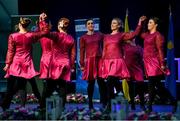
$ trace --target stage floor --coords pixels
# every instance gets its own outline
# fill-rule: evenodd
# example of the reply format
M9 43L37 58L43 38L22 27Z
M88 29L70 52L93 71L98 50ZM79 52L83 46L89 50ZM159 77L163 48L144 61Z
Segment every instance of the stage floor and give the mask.
M94 103L95 112L93 114L88 112L90 111L88 109L88 104L84 103L80 104L70 103L68 103L67 102L65 111L63 113L63 120L86 120L84 119L91 120L109 120L112 118L108 118L112 115L110 114L106 115L102 114L101 110L101 105L98 103ZM140 105L136 105L136 110L132 112L129 105L129 109L128 120L134 119L138 119L139 120L145 117L145 118L148 117L147 119L165 120L170 119L168 120L172 119L173 116L174 118L174 114L171 113L172 109L172 106L170 105L153 105L153 111L151 114L147 114L140 109ZM30 118L32 120L36 119L37 120L45 119L44 114L43 115L44 118L43 119L41 114L40 116L41 116L40 118L35 116L36 114L31 117L29 114L32 109L33 111L37 110L37 108L38 104L26 104L25 109L29 109L27 117L28 116L30 117L26 118L26 113L25 111L22 113L17 113L17 111L14 111L14 112L10 118L11 120L14 119L18 120L21 119L25 120ZM11 110L12 110L16 109L21 106L18 104L11 104L10 109ZM2 114L4 115L1 108L0 109L0 114ZM7 118L2 118L3 120ZM93 118L90 117L93 116ZM8 119L9 121L9 116ZM100 111L100 115L99 113ZM6 113L5 115L7 115ZM14 113L14 117L13 115ZM18 116L15 116L16 115ZM109 117L106 117L107 116ZM159 118L160 117L162 118Z
M153 105L153 111L156 112L171 112L172 110L172 106L170 105ZM72 110L76 108L88 108L88 104L83 103L81 104L67 103L66 106L66 110ZM31 109L37 108L38 104L26 104L26 108L33 108ZM17 104L11 104L10 109L14 109L19 106L21 105ZM139 112L141 111L140 106L141 105L136 105L136 109L135 112ZM98 103L94 103L94 107L98 109L102 106ZM2 110L0 107L0 112L2 112ZM131 112L130 106L129 109Z

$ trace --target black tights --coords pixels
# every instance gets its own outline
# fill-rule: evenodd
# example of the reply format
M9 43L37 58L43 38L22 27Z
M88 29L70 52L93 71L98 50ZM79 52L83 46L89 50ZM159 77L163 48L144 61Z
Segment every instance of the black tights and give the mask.
M107 107L110 111L111 107L111 98L112 100L115 96L114 91L114 87L117 87L120 88L118 87L122 85L118 85L121 83L116 82L120 80L116 77L110 76L108 76L106 86L107 84L107 101L108 99L107 104L108 107Z
M137 92L138 96L139 94L140 100L140 105L143 106L144 106L144 82L140 82L128 81L129 89L130 99L131 99L130 103L133 105L135 105L134 98L136 93L134 92Z
M26 83L29 82L31 84L32 90L35 95L38 99L41 106L41 97L39 92L37 86L35 79L36 78L27 79L20 77L10 76L7 80L7 91L4 99L3 100L2 104L1 104L4 110L9 108L12 99L14 94L18 93L16 92L20 90L21 102L22 100L21 104L25 106L26 98Z
M156 76L152 77L149 77L148 87L149 97L149 104L148 102L149 106L151 106L154 100L156 89L160 95L161 94L160 96L167 99L171 99L170 100L172 103L175 99L174 98L170 93L164 86L165 85L162 85L161 81L161 77Z
M40 93L37 86L35 78L30 78L32 79L28 79L26 80L30 83L32 90L32 91L35 95L39 102L40 107L42 104L42 103L41 99L42 101Z
M106 86L104 79L100 78L98 78L97 81L99 88L100 97L100 101L104 107L107 103L107 99L106 92L107 91ZM89 101L89 108L92 109L93 108L93 104L92 100L94 91L95 80L90 80L89 82L88 80L88 85L87 89Z
M46 98L51 96L53 92L53 91L57 91L59 95L62 99L63 103L62 101L63 105L63 109L65 109L66 97L66 81L61 79L56 79L58 80L47 80L46 83L47 83L46 90L43 95L46 95L44 96L43 97L43 103L44 101L43 105L45 106L45 100Z
M8 109L10 107L11 101L12 99L14 94L16 94L18 90L21 90L25 92L26 86L27 81L23 78L12 76L10 76L7 80L7 90L4 98L2 102L1 106L3 109L4 110ZM21 99L23 100L22 102L24 103L25 101L26 93L24 93L21 95Z

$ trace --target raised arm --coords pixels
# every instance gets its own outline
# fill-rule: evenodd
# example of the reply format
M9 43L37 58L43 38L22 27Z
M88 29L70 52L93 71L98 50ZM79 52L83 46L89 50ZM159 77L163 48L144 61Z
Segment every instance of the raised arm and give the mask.
M47 17L47 14L46 13L42 13L41 15L40 13L39 20L38 27L40 31L50 31L51 27L51 24Z
M31 33L31 37L30 37L34 43L36 42L41 38L46 36L49 32L50 31L42 31L40 32L33 32Z
M148 33L146 32L147 33L142 33L141 32L140 37L144 40Z
M54 41L58 40L58 39L62 40L64 38L63 34L57 34L60 32L51 32L45 36L53 40Z
M45 36L47 36L50 31L51 27L50 23L47 21L47 17L46 13L42 13L41 15L40 13L39 20L37 27L38 25L38 31L37 31L32 34L32 38L33 42L36 42L41 38Z
M40 31L50 31L50 27L49 23L48 23L45 21L39 21L39 26L38 24L39 30Z
M139 34L141 30L141 25L139 25L135 28L137 29L133 32L129 32L123 33L123 40L131 40Z
M13 60L14 55L16 50L15 47L15 43L14 43L12 35L10 35L8 41L8 48L6 58L5 64L6 62L6 64L3 70L6 71L7 71L7 70L11 64Z
M132 32L124 33L123 38L123 40L131 40L140 33L142 26L141 27L142 22L147 18L144 16L143 16L139 18L138 26L136 28L134 32Z

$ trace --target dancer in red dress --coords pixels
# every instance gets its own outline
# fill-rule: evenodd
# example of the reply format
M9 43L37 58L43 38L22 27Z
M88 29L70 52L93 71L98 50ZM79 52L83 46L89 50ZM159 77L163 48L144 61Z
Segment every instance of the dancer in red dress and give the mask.
M5 78L7 78L7 92L3 101L1 105L4 111L5 110L9 108L10 104L14 94L19 90L23 90L25 92L26 86L27 81L29 81L31 83L32 89L35 94L35 95L39 100L40 101L41 99L40 94L37 87L34 77L38 75L38 72L35 71L33 62L32 57L32 44L34 43L43 36L43 32L39 33L35 33L29 32L27 30L28 25L31 23L31 20L27 18L20 18L19 25L18 23L19 31L19 32L11 34L9 37L8 42L8 47L6 59L6 64L4 68L4 72L5 70L6 72ZM26 96L26 93L23 93L23 98L27 97Z
M47 95L50 96L55 89L58 93L59 93L63 100L63 108L65 107L66 97L66 83L71 81L71 72L74 71L75 65L74 66L75 58L75 41L72 36L67 33L67 31L69 24L69 19L65 18L61 18L58 23L58 28L59 32L52 32L47 36L53 40L52 43L52 56L50 64L50 75L49 77L53 80L47 82Z
M52 54L52 40L46 37L42 37L40 40L42 50L42 54L40 64L40 74L39 78L42 79L47 79L45 80L49 79L49 69L50 61ZM50 22L49 22L46 14L44 13L42 13L39 19L39 31L50 31L50 26L51 28Z
M125 62L129 71L130 75L130 81L128 83L129 87L129 91L131 100L130 101L131 105L131 109L134 110L135 110L135 104L134 100L136 89L137 91L138 96L139 94L140 100L141 109L145 111L144 100L144 81L143 64L143 50L140 46L136 45L135 40L134 38L133 40L125 41L125 45L124 43L123 48Z
M152 18L151 17L148 23L148 31L150 32L144 33L140 36L144 39L144 59L145 73L147 77L149 80L148 87L149 93L149 97L148 112L151 112L152 110L152 103L154 99L155 93L155 87L157 88L160 93L164 95L164 97L169 98L174 106L173 107L173 112L177 111L176 110L177 101L172 96L168 90L161 84L161 78L163 75L168 74L167 68L165 64L164 55L164 47L163 49L164 43L164 38L157 30L158 25L158 21L159 19L155 17Z
M103 108L106 104L106 86L105 81L101 78L99 77L100 71L99 73L101 67L100 64L102 53L102 46L103 34L102 34L99 32L94 32L94 26L93 19L88 19L86 22L87 33L80 37L80 58L81 70L83 71L83 75L82 79L88 81L88 87L87 89L89 101L89 109L93 109L93 103L92 101L94 89L95 80L97 79L98 84L99 88L100 96L100 100L103 105Z
M119 28L121 27L122 21L118 18L114 18L111 23L111 27L112 33L107 35L105 35L103 43L103 53L102 57L103 61L102 68L102 77L107 79L107 88L108 100L107 111L109 111L111 107L111 99L114 98L114 91L115 81L119 81L119 79L125 79L130 78L130 75L123 58L122 45L124 40L128 40L133 38L137 35L138 35L141 29L141 23L146 17L144 17L144 16L140 18L139 21L138 25L135 31L136 32L126 33L119 32Z
M42 37L40 40L40 42L42 50L42 54L40 62L40 74L39 78L42 79L43 79L43 84L42 99L42 103L41 108L45 108L46 99L48 95L46 94L48 94L46 90L48 86L46 85L52 82L48 82L53 80L50 77L50 63L52 55L52 41L54 41L47 37ZM38 25L38 31L47 31L49 32L51 28L51 24L47 17L46 13L42 13L39 18Z

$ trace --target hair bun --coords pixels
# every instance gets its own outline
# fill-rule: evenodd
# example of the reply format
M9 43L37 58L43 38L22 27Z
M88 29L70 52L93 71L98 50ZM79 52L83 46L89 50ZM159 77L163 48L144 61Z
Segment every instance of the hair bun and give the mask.
M21 16L20 20L20 24L25 28L28 27L31 22L31 19L27 18L23 18Z
M64 21L64 25L62 25L66 28L69 26L70 20L67 18L64 17L60 19L59 22L62 21Z

